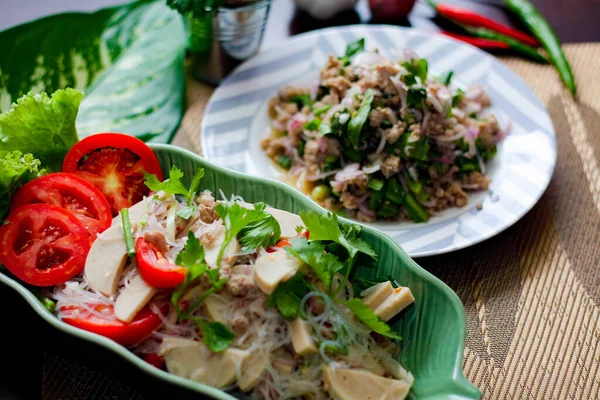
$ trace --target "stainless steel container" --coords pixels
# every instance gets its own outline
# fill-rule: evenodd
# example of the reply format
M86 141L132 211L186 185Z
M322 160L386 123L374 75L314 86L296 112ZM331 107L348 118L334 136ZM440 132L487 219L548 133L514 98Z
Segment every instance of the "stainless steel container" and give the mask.
M249 58L257 53L261 44L272 0L261 0L245 6L232 8L222 7L213 15L203 20L188 17L186 21L190 37L191 72L196 79L213 84L217 84L233 70L240 62Z

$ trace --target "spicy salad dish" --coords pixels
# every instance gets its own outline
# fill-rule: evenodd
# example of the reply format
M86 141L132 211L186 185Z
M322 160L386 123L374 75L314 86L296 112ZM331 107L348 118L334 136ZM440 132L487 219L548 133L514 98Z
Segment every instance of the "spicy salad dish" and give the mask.
M270 102L268 110L272 132L260 143L264 153L286 171L284 177L326 208L365 222L380 220L408 220L423 222L449 208L467 206L469 193L488 190L490 179L486 174L486 163L496 155L496 146L508 132L509 126L502 127L490 109L490 98L480 86L464 88L454 84L451 71L437 76L428 71L428 61L407 49L394 61L384 57L376 50L366 51L364 38L348 45L345 54L338 57L330 54L312 87L284 86Z

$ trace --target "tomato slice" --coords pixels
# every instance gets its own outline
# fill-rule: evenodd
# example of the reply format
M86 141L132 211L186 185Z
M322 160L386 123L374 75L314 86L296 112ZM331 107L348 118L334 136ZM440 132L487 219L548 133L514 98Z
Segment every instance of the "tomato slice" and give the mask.
M132 345L141 342L150 336L152 332L158 328L162 322L160 316L154 312L147 306L140 310L132 321L128 323L115 319L106 319L98 316L92 313L82 306L77 305L61 306L60 312L66 314L61 318L66 323L84 330L104 336L122 345ZM97 312L109 316L114 316L114 307L110 305L100 304L94 305L87 305Z
M31 204L17 208L10 213L5 223L0 229L0 262L11 272L20 279L29 284L39 286L51 286L65 282L83 270L87 254L90 248L89 237L84 227L73 214L57 206L44 204Z
M164 358L155 353L146 353L144 357L144 361L155 367L160 369L164 369L165 365L165 361Z
M12 199L11 210L23 205L37 203L45 203L60 207L74 214L84 226L90 236L90 243L93 243L99 234L111 226L112 216L109 204L101 192L94 186L78 176L67 173L52 173L32 180L20 188Z
M144 238L139 237L136 242L136 257L137 267L141 277L149 285L156 288L172 288L184 282L187 271L187 268L179 266L169 262L153 243L147 242Z
M129 135L114 133L102 133L89 136L74 145L67 155L63 164L63 172L75 173L95 186L102 192L109 202L113 216L116 216L121 209L130 207L140 201L150 192L144 183L144 172L156 175L159 180L163 179L162 171L158 160L152 150L142 141Z

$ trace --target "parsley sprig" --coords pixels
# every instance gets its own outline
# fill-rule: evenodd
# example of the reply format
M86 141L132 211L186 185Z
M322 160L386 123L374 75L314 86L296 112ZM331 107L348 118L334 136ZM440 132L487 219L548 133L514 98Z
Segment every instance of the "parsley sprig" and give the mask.
M176 166L173 165L169 173L169 178L161 182L158 179L156 175L150 174L144 172L145 180L145 185L150 189L154 191L163 191L171 194L184 196L187 207L177 212L177 215L185 219L189 219L196 209L196 207L193 202L205 174L204 169L198 169L193 177L189 188L186 188L181 179L184 175L182 171Z
M189 320L195 322L202 334L203 340L207 347L214 352L220 352L225 350L232 342L235 336L226 326L219 322L211 322L207 321L203 318L190 315L206 298L219 289L227 282L227 278L219 279L219 269L208 269L207 265L204 261L204 249L191 230L188 234L188 239L183 249L178 255L176 259L176 264L186 267L188 271L184 282L176 288L172 295L171 300L179 317L179 321ZM180 302L181 298L191 284L204 274L208 276L211 287L207 290L183 312L180 307Z
M225 238L220 249L216 264L220 266L224 250L234 237L239 235L240 241L245 250L255 249L260 246L267 247L275 244L279 237L281 232L279 224L273 216L265 212L266 205L262 203L255 204L253 209L244 208L237 203L220 202L215 208L215 210L225 225Z

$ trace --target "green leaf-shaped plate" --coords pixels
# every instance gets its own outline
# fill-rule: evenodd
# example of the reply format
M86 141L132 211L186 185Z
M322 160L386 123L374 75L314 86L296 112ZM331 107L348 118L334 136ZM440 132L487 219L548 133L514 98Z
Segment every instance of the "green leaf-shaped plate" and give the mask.
M410 306L393 327L404 339L402 347L401 361L414 375L415 381L411 394L412 399L479 399L480 393L462 374L462 364L466 327L464 309L458 297L448 286L420 267L387 236L369 227L363 227L362 237L371 244L379 256L379 268L367 271L370 276L376 275L385 277L389 274L403 285L410 287L416 300L414 306ZM313 210L319 212L325 211L299 192L283 183L272 180L249 176L219 167L188 151L169 145L152 145L165 173L174 165L180 167L189 179L197 168L204 168L206 173L203 187L217 193L221 190L227 198L233 194L242 196L246 201L254 202L263 201L274 207L297 213L303 210ZM19 292L43 319L61 331L108 348L154 377L189 389L217 399L233 399L232 395L202 384L181 378L150 366L125 348L106 338L75 328L60 321L45 309L33 292L8 275L0 273L0 281Z

